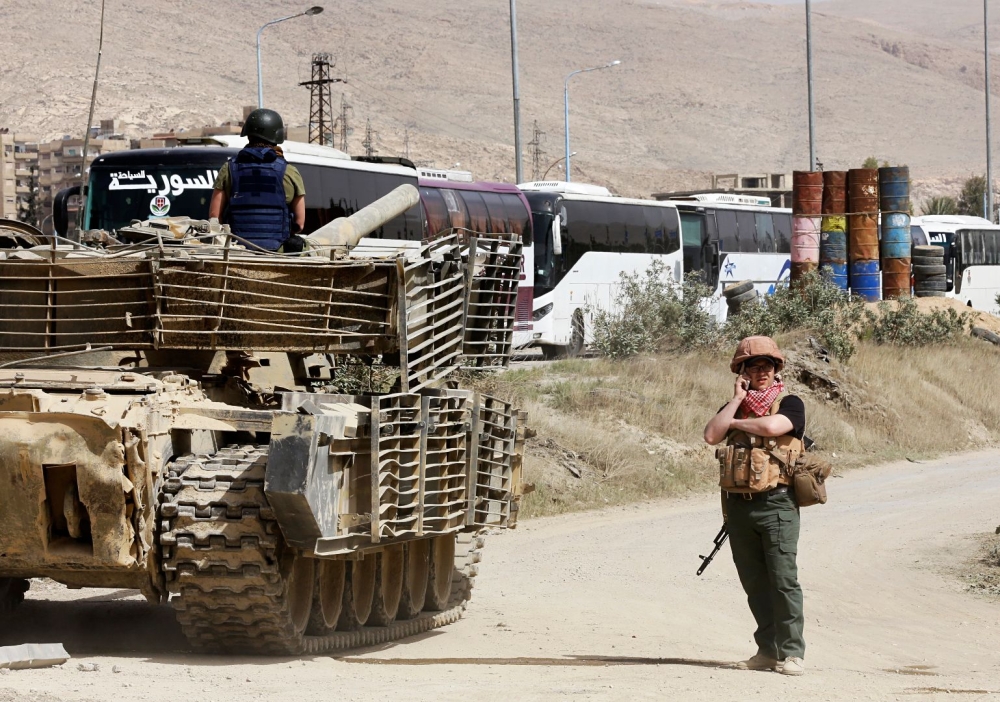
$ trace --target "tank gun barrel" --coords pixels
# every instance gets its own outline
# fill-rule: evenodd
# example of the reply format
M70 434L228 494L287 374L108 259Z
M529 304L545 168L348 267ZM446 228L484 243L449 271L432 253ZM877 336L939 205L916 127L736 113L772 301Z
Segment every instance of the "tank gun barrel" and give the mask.
M348 247L357 245L361 239L417 204L419 200L419 192L415 186L404 184L348 217L336 219L304 237L311 245L319 247L344 246Z

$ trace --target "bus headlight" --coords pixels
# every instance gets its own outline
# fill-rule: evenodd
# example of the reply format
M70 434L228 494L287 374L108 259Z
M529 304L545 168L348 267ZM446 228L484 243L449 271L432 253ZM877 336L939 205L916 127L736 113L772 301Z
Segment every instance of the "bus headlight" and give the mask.
M537 322L551 312L553 308L553 303L550 303L534 311L532 316L533 322Z

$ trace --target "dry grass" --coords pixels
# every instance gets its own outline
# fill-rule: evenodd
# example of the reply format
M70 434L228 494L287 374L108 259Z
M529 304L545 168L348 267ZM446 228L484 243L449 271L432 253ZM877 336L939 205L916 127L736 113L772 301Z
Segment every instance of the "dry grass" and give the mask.
M529 412L530 424L538 436L529 441L525 464L527 480L537 487L524 501L525 517L714 489L714 450L704 445L701 437L704 424L731 396L733 379L726 356L707 354L649 356L614 362L601 359L564 361L528 370L514 370L489 379L487 390L515 399ZM950 452L979 448L1000 442L1000 377L996 372L1000 351L978 340L962 339L957 344L914 349L861 344L850 365L830 364L828 373L838 380L849 402L829 400L798 383L790 369L785 383L806 402L808 423L807 432L838 470L905 458L924 459Z

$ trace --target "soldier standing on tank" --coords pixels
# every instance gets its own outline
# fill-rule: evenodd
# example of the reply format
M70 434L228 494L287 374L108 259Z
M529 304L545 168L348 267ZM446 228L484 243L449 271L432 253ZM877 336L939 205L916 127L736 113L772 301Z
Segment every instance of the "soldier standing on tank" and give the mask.
M720 453L744 464L735 466L737 471L760 470L761 459L772 463L777 479L776 487L758 492L723 490L722 501L734 561L757 626L754 636L758 649L756 654L735 667L750 670L774 670L787 675L804 674L803 595L798 581L796 558L800 521L788 468L773 456L801 453L805 422L804 403L796 395L783 395L784 386L779 375L785 360L775 342L767 337L747 337L740 342L730 368L737 375L733 397L707 424L703 439L712 446L724 441L736 450L720 449ZM751 467L751 448L739 448L753 445L780 448L756 455L757 466Z
M300 172L286 161L279 146L285 139L285 130L281 116L273 110L261 108L250 113L243 126L241 136L248 137L249 144L236 156L223 165L215 182L208 216L229 224L233 233L262 248L272 251L298 252L302 250L302 239L296 235L305 227L305 186Z

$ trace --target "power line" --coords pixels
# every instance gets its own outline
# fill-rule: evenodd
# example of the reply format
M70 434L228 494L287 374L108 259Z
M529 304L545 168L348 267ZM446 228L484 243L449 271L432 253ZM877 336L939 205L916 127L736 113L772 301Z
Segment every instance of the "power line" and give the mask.
M533 124L533 136L531 141L526 145L531 148L532 158L532 180L537 181L541 179L541 170L544 157L544 152L541 148L541 144L544 139L545 133L539 129L538 122L536 119Z
M331 65L331 55L327 53L317 53L312 55L311 70L311 80L299 82L300 86L309 87L310 93L309 142L332 146L334 139L331 122L334 118L332 104L332 97L331 84L338 82L343 82L341 78L332 78L330 74Z

